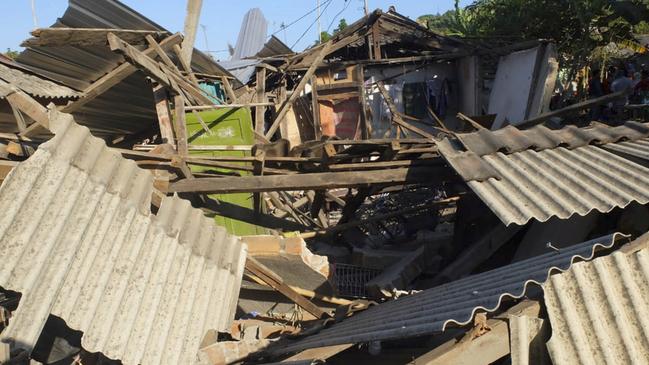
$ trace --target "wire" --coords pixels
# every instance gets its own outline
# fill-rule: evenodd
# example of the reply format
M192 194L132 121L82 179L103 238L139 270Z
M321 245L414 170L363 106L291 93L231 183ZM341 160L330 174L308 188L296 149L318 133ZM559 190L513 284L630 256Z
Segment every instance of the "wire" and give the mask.
M343 0L345 1L345 5L342 10L339 11L333 18L326 31L327 32L329 32L337 17L343 13L347 8L352 1L353 0Z
M317 10L318 9L317 5L316 7L306 13L297 19L288 24L289 25L280 26L280 29L269 35L267 38L269 38L274 35L275 35L280 32L293 25L306 17ZM327 0L329 1L331 0Z
M332 2L332 0L326 0L326 3L323 8L319 15L309 26L296 41L290 48L293 49L299 42L315 24L320 18L324 13L328 7Z

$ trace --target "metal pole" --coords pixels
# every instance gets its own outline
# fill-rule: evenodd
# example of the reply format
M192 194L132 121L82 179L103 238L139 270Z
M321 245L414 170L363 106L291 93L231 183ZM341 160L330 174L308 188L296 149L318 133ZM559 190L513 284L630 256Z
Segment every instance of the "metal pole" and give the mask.
M317 30L319 43L322 43L321 24L320 19L320 0L317 0Z
M38 28L38 22L36 14L35 4L35 0L31 0L31 8L33 21L34 25L34 29Z
M365 14L366 16L370 13L369 12L368 0L364 0L364 8Z

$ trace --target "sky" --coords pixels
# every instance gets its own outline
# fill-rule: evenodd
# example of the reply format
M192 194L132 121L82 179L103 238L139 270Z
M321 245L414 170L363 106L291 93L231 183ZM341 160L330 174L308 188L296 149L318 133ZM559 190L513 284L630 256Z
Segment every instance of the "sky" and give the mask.
M314 11L284 30L280 29L282 24L289 24L316 8L318 0L204 0L195 46L204 51L208 51L215 58L221 60L228 58L228 44L235 45L244 14L250 9L257 7L261 9L269 23L268 35L273 33L295 51L300 51L312 45L317 38L317 12ZM19 46L22 41L30 36L29 32L36 27L45 28L53 24L64 12L67 7L67 0L0 0L5 15L0 23L0 50L4 52L8 49L21 50ZM163 27L173 32L182 31L185 16L186 0L121 0L127 5ZM414 19L423 14L442 13L453 8L455 0L368 0L370 11L379 7L385 11L393 4L400 13ZM334 31L340 19L344 17L349 25L364 15L363 0L320 0L322 12L320 20L322 30ZM31 1L35 6L35 20L32 13ZM462 6L469 4L470 0L459 1Z

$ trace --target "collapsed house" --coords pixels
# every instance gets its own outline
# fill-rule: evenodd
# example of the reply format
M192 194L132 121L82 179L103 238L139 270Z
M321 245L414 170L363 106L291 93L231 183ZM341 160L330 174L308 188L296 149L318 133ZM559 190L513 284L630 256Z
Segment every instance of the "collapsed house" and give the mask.
M323 42L297 54L267 32L267 22L258 8L247 13L231 60L217 62L193 48L196 24L175 35L115 0L96 2L70 0L69 7L54 27L34 30L17 61L0 60L0 208L0 254L5 264L0 272L1 362L169 364L295 363L476 364L642 363L649 361L649 345L644 313L649 304L646 259L649 225L649 125L646 120L628 120L615 124L573 122L574 112L615 99L617 93L557 110L548 109L558 70L553 43L536 41L490 47L480 41L440 36L393 10L372 12ZM189 6L188 25L200 13Z

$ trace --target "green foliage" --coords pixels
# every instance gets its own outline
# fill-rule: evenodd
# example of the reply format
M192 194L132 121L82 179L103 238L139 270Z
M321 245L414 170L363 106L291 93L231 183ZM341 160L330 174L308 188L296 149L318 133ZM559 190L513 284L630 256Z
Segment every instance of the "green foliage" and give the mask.
M633 38L633 32L649 30L648 22L643 22L633 25L633 21L626 18L627 14L618 12L610 0L476 0L464 9L455 0L455 9L440 15L425 15L419 18L420 23L425 23L428 28L443 34L517 41L537 39L551 40L556 44L563 65L578 68L594 58L607 57L607 49L612 49L611 44L628 44ZM645 8L649 1L645 0L645 5L638 5Z
M649 34L649 22L643 20L643 21L640 22L633 26L633 32L637 34Z
M339 32L346 28L348 25L345 19L341 18L340 20L337 28L335 28L333 34L331 34L326 31L321 31L320 37L322 42L325 42L329 40L335 35ZM320 43L317 39L315 42L316 45Z
M17 51L10 49L12 48L7 48L7 51L3 53L3 55L14 60L17 59L20 53Z

